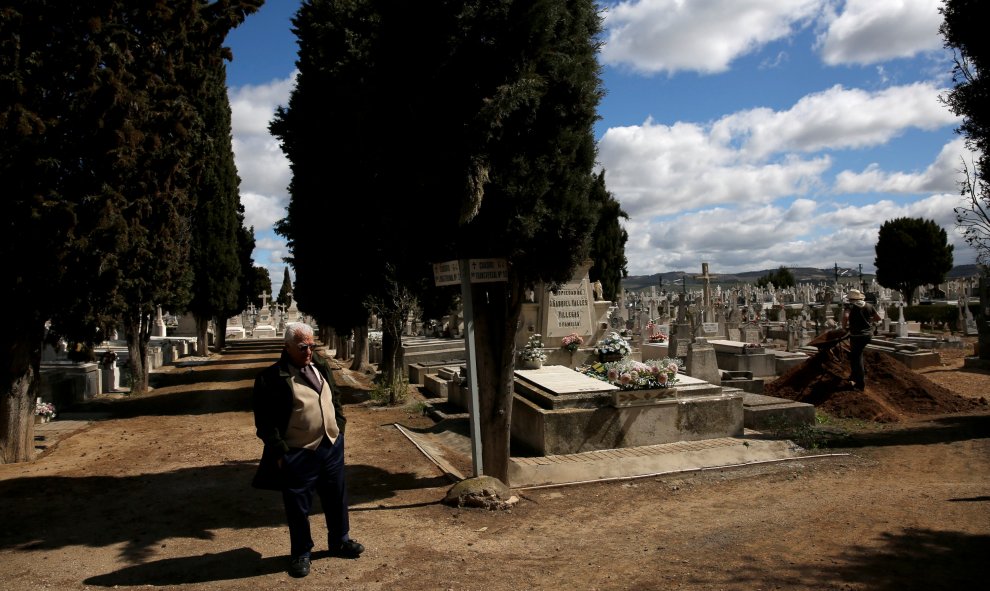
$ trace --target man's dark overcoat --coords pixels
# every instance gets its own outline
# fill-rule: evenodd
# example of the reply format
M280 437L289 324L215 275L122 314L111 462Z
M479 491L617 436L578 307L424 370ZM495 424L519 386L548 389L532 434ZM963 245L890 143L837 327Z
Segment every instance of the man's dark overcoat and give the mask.
M259 373L255 381L253 393L253 407L257 436L265 443L260 464L251 485L257 488L271 490L282 490L282 479L278 461L289 449L284 439L288 426L293 407L291 379L288 356L283 352L279 361ZM314 358L313 364L330 387L332 394L332 402L340 435L344 434L346 419L328 367Z

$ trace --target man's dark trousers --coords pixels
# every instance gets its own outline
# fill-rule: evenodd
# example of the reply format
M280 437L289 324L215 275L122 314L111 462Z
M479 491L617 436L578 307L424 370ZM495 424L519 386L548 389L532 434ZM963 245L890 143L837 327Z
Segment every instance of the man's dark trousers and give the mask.
M850 337L850 350L849 357L851 369L851 380L854 383L854 387L860 390L865 389L865 377L864 354L865 349L871 341L871 335L854 335Z
M349 539L348 505L344 475L344 437L341 433L334 444L325 436L316 450L290 449L284 457L283 469L286 479L283 497L290 533L292 557L309 554L314 545L311 535L309 516L314 490L319 495L326 518L329 542L336 544Z

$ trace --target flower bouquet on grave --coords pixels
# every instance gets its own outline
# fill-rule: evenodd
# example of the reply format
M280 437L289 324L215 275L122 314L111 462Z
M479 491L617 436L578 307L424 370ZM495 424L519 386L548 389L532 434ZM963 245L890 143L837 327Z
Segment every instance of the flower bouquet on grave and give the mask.
M678 381L677 375L683 363L677 358L664 358L641 362L625 359L616 362L596 363L580 369L581 373L616 386L623 390L638 390L671 388Z
M651 320L647 323L646 328L648 342L653 343L665 343L668 339L666 334L660 330L658 326Z
M570 352L574 352L584 343L583 338L575 333L570 333L570 334L562 338L562 348L563 348Z
M596 347L596 352L602 361L617 361L625 357L630 354L631 348L628 342L616 332L612 331L599 342Z
M55 406L51 403L45 402L37 402L35 410L35 416L40 418L40 422L47 422L54 418L56 414Z
M531 367L537 367L541 366L543 361L545 361L547 356L544 351L540 333L538 333L531 336L524 347L520 352L519 355L524 364Z
M744 345L742 352L744 354L761 354L765 352L765 345L753 342L749 342Z

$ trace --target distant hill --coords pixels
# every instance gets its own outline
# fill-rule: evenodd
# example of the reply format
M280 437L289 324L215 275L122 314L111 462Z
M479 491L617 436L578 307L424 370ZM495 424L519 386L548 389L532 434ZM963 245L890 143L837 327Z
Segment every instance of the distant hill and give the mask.
M688 289L696 289L702 284L701 280L696 278L701 272L673 271L649 275L630 276L622 280L622 286L628 291L637 291L647 289L651 286L677 291L681 290L681 279L686 276ZM823 269L804 267L788 267L797 283L835 281L836 271L835 267ZM755 283L759 278L777 269L766 269L766 270L719 274L713 272L712 284L725 286L742 283ZM956 266L946 275L947 279L951 279L975 276L979 274L978 266L974 264ZM840 283L859 283L859 269L841 268L838 269ZM871 282L875 275L863 273L863 281Z

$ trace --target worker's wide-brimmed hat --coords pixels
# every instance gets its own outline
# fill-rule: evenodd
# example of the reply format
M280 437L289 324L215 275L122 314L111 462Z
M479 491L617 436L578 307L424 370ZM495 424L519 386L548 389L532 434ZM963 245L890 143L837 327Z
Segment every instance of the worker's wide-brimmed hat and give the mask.
M860 291L856 289L852 289L848 291L846 296L848 300L861 300L865 299L864 294Z

